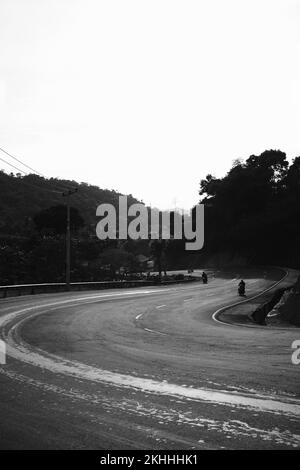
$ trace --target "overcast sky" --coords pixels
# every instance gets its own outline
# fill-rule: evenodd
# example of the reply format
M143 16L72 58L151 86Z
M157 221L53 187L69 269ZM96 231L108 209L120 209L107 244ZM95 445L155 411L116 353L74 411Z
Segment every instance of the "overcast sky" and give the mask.
M289 160L300 154L300 0L98 0L0 0L0 146L46 175L83 181L134 195L148 204L162 208L180 207L187 208L198 202L199 181L209 172L221 177L228 171L234 159L260 153L266 149L279 148L287 153ZM0 168L10 169L0 161Z

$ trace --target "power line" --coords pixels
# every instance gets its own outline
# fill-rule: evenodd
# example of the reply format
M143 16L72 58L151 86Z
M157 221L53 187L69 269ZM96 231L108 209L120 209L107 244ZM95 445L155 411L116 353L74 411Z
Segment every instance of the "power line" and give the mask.
M66 186L63 193L60 191L51 190L47 188L43 187L38 188L41 189L52 192L59 192L64 197L66 197L67 203L67 221L66 244L66 289L70 291L71 257L71 229L70 224L71 220L70 205L70 196L71 196L78 191L78 188L74 188L70 189L70 187ZM36 174L43 177L47 181L46 177L21 161L0 147L0 150L15 160L20 163L25 167L32 171ZM6 160L0 157L1 162L2 161L16 170L21 172L26 176L30 176L26 172L13 165ZM24 185L28 184L26 181ZM29 186L32 186L29 182ZM68 191L65 191L66 187Z
M30 183L26 182L23 181L23 184L30 186L36 189L42 189L46 191L54 193L58 193L61 194L61 189L60 191L48 189L49 188L44 188L34 185ZM2 161L16 170L22 173L26 176L28 176L28 173L27 173L15 166L10 163L4 159L0 157L1 162Z
M47 180L47 177L44 175L23 162L4 149L0 147L0 151L1 151L16 161L20 163L25 167L30 170L35 174L44 178ZM74 189L74 187L69 187L69 186L65 184L60 186L56 184L56 187L58 191L52 190L45 188L40 188L47 191L54 192L64 192L67 188L67 190ZM28 176L28 173L13 165L7 161L0 157L0 160L7 164L16 170L22 173L26 176Z
M7 164L18 171L24 174L25 175L27 175L27 173L11 164L11 163L8 162L4 159L0 157L0 160Z
M19 163L21 163L23 166L32 171L40 176L44 177L46 176L37 171L32 168L14 156L2 148L0 146L0 150Z

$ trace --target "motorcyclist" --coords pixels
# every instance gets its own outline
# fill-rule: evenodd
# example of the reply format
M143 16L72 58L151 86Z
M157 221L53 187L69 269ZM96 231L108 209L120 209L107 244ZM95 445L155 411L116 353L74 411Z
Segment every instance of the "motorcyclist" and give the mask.
M238 291L239 295L245 295L245 284L244 280L241 280L238 285Z
M203 284L206 284L208 279L207 275L203 270L202 277Z

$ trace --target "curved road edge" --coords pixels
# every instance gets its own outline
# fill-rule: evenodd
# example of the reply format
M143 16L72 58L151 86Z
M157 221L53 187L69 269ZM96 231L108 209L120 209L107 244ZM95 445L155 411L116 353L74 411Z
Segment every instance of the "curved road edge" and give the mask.
M253 321L251 314L259 307L270 300L279 285L283 289L290 287L295 284L300 273L300 271L288 268L280 268L284 273L284 276L278 281L260 293L248 298L220 308L212 314L212 318L214 321L224 325L241 327L258 328L264 327L264 326ZM276 329L288 329L288 327L280 327L276 326ZM268 325L269 330L274 327Z

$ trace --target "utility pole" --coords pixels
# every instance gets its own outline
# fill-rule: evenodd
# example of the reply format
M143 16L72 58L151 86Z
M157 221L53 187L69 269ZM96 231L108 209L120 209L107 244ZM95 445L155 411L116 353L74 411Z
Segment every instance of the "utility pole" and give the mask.
M69 292L70 288L70 275L71 257L71 253L70 255L71 249L71 240L70 219L70 196L77 192L78 190L77 188L73 190L69 190L63 193L62 194L63 197L66 197L67 213L67 217L66 238L66 288Z

